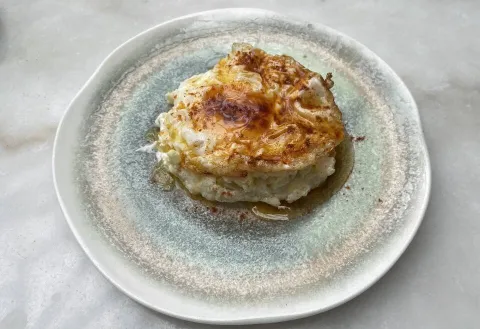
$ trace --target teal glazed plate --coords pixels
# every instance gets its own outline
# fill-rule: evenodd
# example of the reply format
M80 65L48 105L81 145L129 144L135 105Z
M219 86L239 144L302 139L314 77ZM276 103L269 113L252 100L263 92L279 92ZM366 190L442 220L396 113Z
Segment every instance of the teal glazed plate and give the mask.
M224 324L268 323L303 317L328 310L349 300L363 292L389 270L410 243L420 224L428 203L430 187L430 164L416 104L406 86L385 62L357 41L323 25L299 22L272 12L254 9L224 9L185 16L153 27L122 44L107 57L70 104L58 128L53 157L54 181L61 207L74 234L90 259L111 282L129 296L147 307L172 316L198 322ZM137 151L146 144L145 133L153 124L158 113L169 109L165 99L166 92L174 90L184 79L207 70L228 53L233 42L248 42L271 53L290 55L307 67L324 75L332 71L335 84L333 91L351 137L350 154L354 160L351 173L332 196L318 204L311 204L307 214L291 220L273 221L259 219L252 211L252 205L210 205L188 196L181 188L168 192L151 183L150 176L156 160L154 155Z

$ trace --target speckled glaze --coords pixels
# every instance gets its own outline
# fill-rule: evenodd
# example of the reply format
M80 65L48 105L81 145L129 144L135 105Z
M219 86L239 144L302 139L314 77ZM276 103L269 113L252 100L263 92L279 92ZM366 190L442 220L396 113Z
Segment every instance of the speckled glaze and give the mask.
M72 102L57 132L54 156L54 176L59 199L69 224L83 248L102 273L127 294L143 304L161 312L193 321L213 323L243 323L272 322L305 316L323 311L340 304L364 291L393 265L415 234L427 205L430 186L430 170L428 156L415 103L404 84L386 64L370 51L352 39L324 26L297 22L271 12L249 9L229 9L190 15L155 27L126 42L109 56ZM191 199L181 190L166 192L150 183L149 177L156 160L153 155L136 151L145 144L144 134L160 111L168 110L164 95L189 76L206 71L228 52L232 42L249 42L269 52L289 54L312 70L322 73L333 72L335 84L333 90L350 134L354 136L366 136L364 140L355 142L355 166L345 188L304 217L292 221L272 222L259 220L240 207L217 205L214 211L199 201Z

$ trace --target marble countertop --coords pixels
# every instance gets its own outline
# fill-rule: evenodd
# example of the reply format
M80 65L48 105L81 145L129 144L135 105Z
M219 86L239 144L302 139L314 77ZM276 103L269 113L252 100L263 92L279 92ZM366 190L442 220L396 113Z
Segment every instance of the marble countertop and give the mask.
M0 329L30 328L41 329L66 328L206 328L210 327L179 320L150 311L122 294L99 273L80 248L68 227L57 201L53 186L51 170L52 145L57 125L69 102L103 59L119 44L145 29L168 19L197 11L226 7L262 7L328 25L357 39L382 57L405 81L417 101L431 157L433 177L431 200L423 224L409 248L394 267L374 286L357 298L329 312L297 321L251 327L260 328L381 328L385 329L406 328L480 328L480 38L480 2L420 0L407 4L403 1L381 1L309 0L298 2L279 0L260 1L126 0L42 0L32 1L2 0L0 7Z

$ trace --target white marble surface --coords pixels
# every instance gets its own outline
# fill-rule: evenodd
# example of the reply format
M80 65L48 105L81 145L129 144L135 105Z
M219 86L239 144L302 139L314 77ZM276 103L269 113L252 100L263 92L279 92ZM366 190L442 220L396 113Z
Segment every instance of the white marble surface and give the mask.
M228 1L80 0L73 1L51 0L1 0L0 5L0 329L34 328L38 329L63 328L205 328L210 327L174 319L146 309L119 292L96 270L77 244L62 215L53 188L51 170L52 143L57 125L69 102L101 61L117 45L146 28L171 18L196 11L224 7L263 7L329 25L359 40L387 61L407 83L418 103L432 160L433 182L431 200L424 222L410 247L390 272L373 287L356 299L327 313L297 321L255 327L260 328L384 328L480 328L480 120L480 2L474 1L375 1L316 0L298 1Z

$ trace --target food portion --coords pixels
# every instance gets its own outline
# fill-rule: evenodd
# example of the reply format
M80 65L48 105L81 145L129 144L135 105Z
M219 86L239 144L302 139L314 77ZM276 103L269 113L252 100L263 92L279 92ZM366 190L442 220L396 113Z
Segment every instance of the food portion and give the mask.
M209 71L192 77L181 83L177 90L167 94L167 99L173 106L168 112L160 114L156 121L159 129L152 147L156 152L158 160L168 172L176 177L190 193L200 195L209 200L224 202L249 201L279 206L281 201L293 202L306 195L335 172L335 147L344 139L344 128L341 113L330 90L333 85L332 76L329 72L325 78L307 69L287 55L271 55L248 44L234 44L231 52Z

